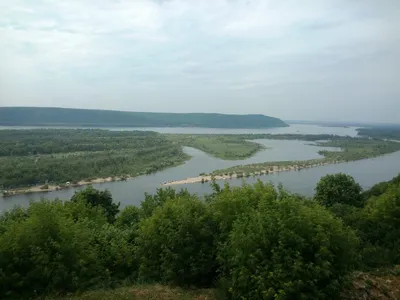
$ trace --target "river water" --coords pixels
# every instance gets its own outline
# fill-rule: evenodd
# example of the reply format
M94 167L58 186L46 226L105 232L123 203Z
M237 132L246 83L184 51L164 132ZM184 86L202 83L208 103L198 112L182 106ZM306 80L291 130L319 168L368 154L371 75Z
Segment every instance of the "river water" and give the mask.
M208 173L214 170L225 168L236 165L270 161L295 160L306 160L320 157L317 151L324 149L309 142L286 140L258 140L257 142L264 144L268 149L259 152L252 157L245 160L235 161L226 161L212 157L201 151L191 148L184 149L192 158L183 165L165 170L152 175L142 176L123 182L112 182L92 185L96 188L110 190L115 201L121 202L121 206L132 205L139 205L143 199L145 192L152 193L161 187L161 183L166 181L183 179L197 176L203 172ZM284 187L291 191L309 196L313 194L314 188L319 179L326 174L343 172L353 176L364 188L368 188L377 182L389 180L400 172L400 152L371 159L325 166L298 171L278 173L257 177L264 181L270 181L276 184L283 183ZM141 130L151 130L166 133L266 133L332 134L356 136L356 128L323 127L312 125L295 125L289 127L264 130L184 128L141 128ZM0 210L3 211L11 208L15 205L27 206L30 200L36 201L42 198L53 199L57 198L64 199L69 199L75 191L84 188L80 187L58 191L20 195L4 198L0 196ZM198 184L178 185L172 186L177 189L184 188L201 196L211 191L209 184ZM232 179L227 181L232 185L242 185L242 179ZM247 182L251 183L255 182L257 178L246 178ZM136 130L139 128L120 128L117 130ZM218 182L223 184L223 180Z

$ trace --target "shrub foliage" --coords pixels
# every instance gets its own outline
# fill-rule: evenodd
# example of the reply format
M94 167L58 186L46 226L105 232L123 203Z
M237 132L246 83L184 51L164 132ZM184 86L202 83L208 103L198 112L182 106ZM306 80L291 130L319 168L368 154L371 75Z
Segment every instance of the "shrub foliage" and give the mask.
M90 187L74 195L70 201L42 201L30 204L27 208L17 207L0 215L0 299L29 299L99 288L112 287L129 282L165 283L181 286L214 287L227 299L332 299L338 296L347 278L355 268L377 268L400 264L400 184L398 180L382 183L361 194L361 189L354 179L343 174L324 177L317 187L314 199L308 199L262 182L241 187L219 186L214 180L211 184L214 191L203 200L185 190L160 189L153 195L146 195L141 207L128 206L119 212L119 204L114 203L109 191L98 191Z

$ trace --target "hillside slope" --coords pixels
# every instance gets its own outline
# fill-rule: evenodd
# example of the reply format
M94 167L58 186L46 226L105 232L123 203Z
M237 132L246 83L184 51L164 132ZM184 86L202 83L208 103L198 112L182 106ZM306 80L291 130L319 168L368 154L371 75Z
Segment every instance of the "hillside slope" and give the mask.
M289 126L280 119L262 115L234 115L207 113L161 113L139 112L133 112L102 110L59 108L23 107L0 107L0 125L7 126L81 126L104 127L193 127L216 128L260 128L283 127Z

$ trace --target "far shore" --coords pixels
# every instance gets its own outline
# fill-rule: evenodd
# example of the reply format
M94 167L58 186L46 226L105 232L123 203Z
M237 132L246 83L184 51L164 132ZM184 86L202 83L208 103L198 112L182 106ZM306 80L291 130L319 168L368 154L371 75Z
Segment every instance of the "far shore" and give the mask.
M67 182L63 184L57 184L59 185L51 184L47 184L29 187L15 189L11 189L3 192L3 196L6 197L17 195L35 193L45 192L49 192L61 190L88 185L101 183L121 181L125 181L134 177L107 177L105 178L98 178L91 180L83 180L76 182Z
M210 174L206 175L201 175L196 177L192 177L181 180L170 181L162 183L162 186L180 185L185 184L204 183L214 180L225 180L243 178L266 175L275 173L293 171L300 171L301 169L312 168L332 164L342 162L340 161L333 161L331 162L324 161L316 163L307 165L300 165L296 164L284 166L274 165L269 166L264 169L252 172L235 172L230 174L218 175L214 175Z

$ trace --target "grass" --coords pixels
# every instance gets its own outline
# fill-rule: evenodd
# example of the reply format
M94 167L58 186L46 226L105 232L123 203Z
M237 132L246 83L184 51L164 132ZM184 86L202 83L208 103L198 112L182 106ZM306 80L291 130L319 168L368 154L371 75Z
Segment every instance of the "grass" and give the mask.
M187 290L179 288L172 288L167 286L157 285L146 285L144 286L126 287L113 290L97 291L87 292L79 295L75 295L58 298L46 298L46 300L193 300L211 300L216 299L212 289Z
M212 289L184 289L156 284L154 285L141 285L130 287L124 287L111 290L101 290L93 291L62 297L47 297L46 300L213 300L220 299L216 290ZM400 268L398 266L388 270L376 272L355 272L351 279L351 283L342 291L341 299L348 300L356 300L360 299L369 300L381 299L392 300L400 299Z
M343 291L342 295L342 299L347 300L356 300L360 299L371 300L379 299L396 300L400 299L400 267L398 266L394 268L387 270L383 273L381 269L379 272L371 272L367 273L363 272L356 272L353 277L351 286L347 289Z
M241 160L250 157L260 150L265 149L263 145L246 140L240 135L197 135L175 134L166 135L167 139L182 146L186 146L195 148L207 153L215 157L226 160Z

